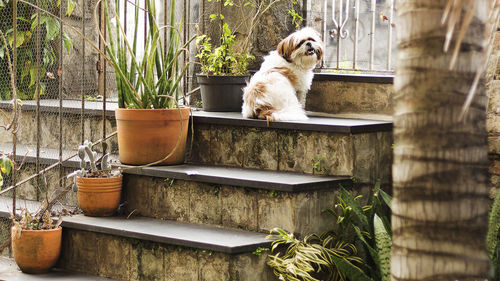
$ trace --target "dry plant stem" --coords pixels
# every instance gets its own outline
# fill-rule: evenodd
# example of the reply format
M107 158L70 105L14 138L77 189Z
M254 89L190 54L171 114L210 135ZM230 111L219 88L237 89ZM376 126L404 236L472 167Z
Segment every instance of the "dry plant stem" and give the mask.
M57 201L58 201L64 196L71 190L72 190L72 184L70 184L53 199L50 201L49 202L47 198L47 205L38 212L37 211L36 218L37 216L40 221L46 211L51 210L51 209Z
M9 236L9 239L3 243L0 247L0 252L1 252L6 248L10 246L11 242L11 238Z

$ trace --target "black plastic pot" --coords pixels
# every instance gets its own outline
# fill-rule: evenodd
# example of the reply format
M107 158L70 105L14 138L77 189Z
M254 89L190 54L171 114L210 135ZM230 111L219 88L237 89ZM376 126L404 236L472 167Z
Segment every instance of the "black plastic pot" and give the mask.
M205 75L197 74L197 80L200 87L203 110L208 111L240 112L242 105L243 88L246 86L246 83L249 79L250 75L236 76L221 76Z

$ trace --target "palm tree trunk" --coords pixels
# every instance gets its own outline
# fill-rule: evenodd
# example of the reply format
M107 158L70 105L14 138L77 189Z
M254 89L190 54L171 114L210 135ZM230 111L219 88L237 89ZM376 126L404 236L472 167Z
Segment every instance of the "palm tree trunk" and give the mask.
M452 280L486 280L489 276L489 262L485 246L489 200L488 195L488 150L485 124L486 114L486 100L483 80L476 93L476 97L464 118L460 119L461 110L476 72L481 65L485 39L484 33L487 16L487 0L477 6L474 17L463 42L456 66L453 70L449 69L451 54L442 52L447 28L440 23L447 0L399 0L397 6L398 51L394 84L396 93L394 123L394 159L393 174L394 194L392 224L393 232L393 243L391 265L392 280L425 280L429 281Z

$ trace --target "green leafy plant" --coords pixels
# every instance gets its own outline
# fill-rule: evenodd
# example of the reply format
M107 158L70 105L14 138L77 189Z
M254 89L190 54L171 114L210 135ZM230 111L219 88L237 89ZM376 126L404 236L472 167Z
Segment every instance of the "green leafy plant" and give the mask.
M494 200L490 210L489 216L488 231L486 239L486 246L488 251L489 257L492 263L494 271L494 277L491 279L494 281L500 280L500 242L499 244L500 236L500 192L497 192Z
M104 0L106 25L109 40L106 46L106 52L115 71L118 94L118 104L120 108L141 108L145 109L154 108L175 108L182 95L179 85L187 70L187 64L182 65L181 55L187 51L186 47L195 37L188 40L184 45L180 46L181 36L175 22L175 2L170 2L170 20L169 25L160 27L156 20L156 14L155 1L147 0L147 17L148 31L145 42L144 54L142 58L137 57L137 44L138 22L141 17L139 13L139 0L135 1L135 11L133 39L128 39L118 15L121 1L115 1L115 19L112 24L106 0ZM168 46L163 46L161 34L166 29L168 41Z
M5 176L9 176L14 164L11 159L7 156L5 156L5 155L0 158L0 191L4 183L4 178Z
M353 196L343 188L337 198L337 202L334 207L324 211L329 214L335 219L335 228L320 235L314 234L308 235L302 240L297 239L293 235L279 228L273 229L269 238L275 239L271 250L274 255L268 255L268 265L273 268L274 273L282 280L302 280L306 281L327 280L355 280L359 281L380 280L389 280L390 268L390 252L392 241L389 220L389 208L391 204L391 197L379 188L381 183L377 183L370 194L366 206L360 203L362 196Z
M13 39L12 0L0 0L0 12L4 15L10 15L0 22L0 30L3 30L7 39L8 43L7 47L2 44L0 47L0 73L7 73L7 60L6 53L11 52L14 47L17 49L17 68L16 75L17 79L18 97L21 99L34 99L36 96L37 82L37 72L40 71L40 95L44 95L47 90L47 85L52 81L56 79L57 67L56 63L57 59L55 50L57 46L56 42L60 35L60 24L58 19L46 14L40 16L40 43L41 60L39 70L36 61L36 49L38 18L38 13L29 5L25 3L18 3L17 20L17 35L16 46L13 46ZM10 87L10 77L7 75L0 75L0 99L7 100L12 98ZM61 1L40 0L40 5L43 9L55 12L57 11ZM69 54L73 43L63 28L62 39L64 48ZM70 17L77 4L72 0L67 0L67 6L66 15Z
M360 196L354 197L342 187L340 198L352 211L350 214L356 217L356 223L352 223L347 226L350 228L345 231L349 232L354 231L356 239L354 243L366 253L362 268L364 272L374 280L390 280L390 255L392 243L392 234L390 224L390 209L392 200L391 196L380 189L380 182L377 182L374 188L370 194L366 205L362 206L359 202ZM327 210L327 212L335 214L335 210Z
M247 73L247 68L250 60L254 59L254 57L248 53L237 53L234 47L236 42L235 40L235 36L231 31L227 23L224 23L222 27L222 34L220 38L220 45L217 47L212 47L211 38L206 35L202 35L197 37L198 52L196 56L198 58L201 65L201 73L207 75L242 75ZM222 15L219 17L223 18Z
M326 159L326 157L324 156L316 156L312 159L312 163L313 173L323 173L327 172L327 168L324 166L324 162Z

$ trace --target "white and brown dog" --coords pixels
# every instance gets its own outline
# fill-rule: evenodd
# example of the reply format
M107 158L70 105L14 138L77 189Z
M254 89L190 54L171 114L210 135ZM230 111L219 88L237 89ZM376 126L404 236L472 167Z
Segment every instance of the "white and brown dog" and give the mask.
M244 90L242 112L243 117L251 118L266 119L269 121L281 121L308 120L304 110L306 99L306 95L311 85L314 74L313 71L317 63L321 61L324 47L320 35L312 28L306 27L291 34L279 43L276 50L271 51L269 55L265 57L260 69L252 78Z

